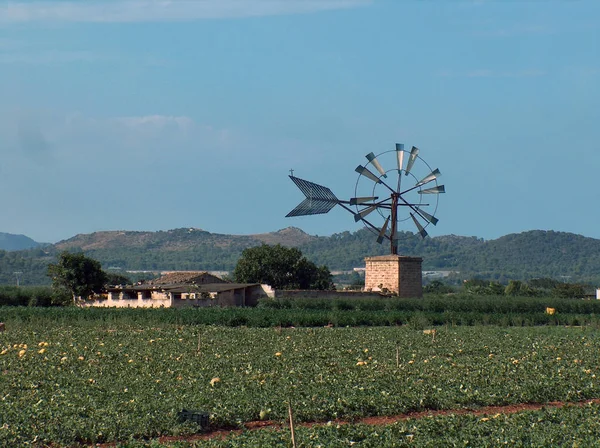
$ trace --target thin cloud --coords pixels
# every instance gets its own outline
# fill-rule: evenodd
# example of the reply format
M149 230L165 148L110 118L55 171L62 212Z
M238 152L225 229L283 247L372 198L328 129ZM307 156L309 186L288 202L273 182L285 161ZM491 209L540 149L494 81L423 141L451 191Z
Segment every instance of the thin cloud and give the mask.
M477 69L465 72L443 71L437 74L441 77L455 77L459 78L463 77L472 78L528 78L544 76L547 74L545 71L536 69L528 69L512 71L501 71L489 69Z
M49 142L39 126L39 124L30 119L23 119L19 121L17 129L18 142L22 151L29 156L37 157L39 155L49 152L50 148Z
M20 42L15 41L10 39L0 38L0 51L3 51L16 49L20 46Z
M470 72L465 75L468 77L488 77L511 78L524 78L544 76L547 73L541 70L530 69L515 71L499 71L489 70L477 70Z
M93 53L86 51L54 51L26 52L10 52L0 53L0 64L13 64L36 65L51 65L78 62L84 62L88 63L98 61L99 57Z
M8 1L0 16L0 23L55 22L145 22L235 18L312 13L322 11L353 8L370 4L373 0L125 0L59 1L18 1Z
M116 122L131 128L162 128L173 125L179 128L184 129L188 128L193 125L193 121L190 117L183 116L147 115L149 116L120 117L113 120Z
M512 37L528 35L543 35L554 34L555 30L546 25L530 24L518 24L508 28L496 29L486 29L475 31L472 35L480 37Z

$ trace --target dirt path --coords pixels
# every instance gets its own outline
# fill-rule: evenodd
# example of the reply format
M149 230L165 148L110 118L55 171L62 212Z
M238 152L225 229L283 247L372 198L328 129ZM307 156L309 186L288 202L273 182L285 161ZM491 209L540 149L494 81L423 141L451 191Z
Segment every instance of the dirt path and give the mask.
M584 406L590 404L600 404L600 398L578 402L562 402L558 401L545 403L531 403L500 406L489 406L476 409L434 410L379 417L367 417L355 420L333 420L332 423L339 425L349 424L386 425L409 419L418 419L431 416L456 415L511 414L519 412L534 410L551 407L558 408L565 406ZM223 439L234 434L240 434L244 429L220 428L205 433L186 436L164 436L157 439L161 443L190 442L198 440L207 440L217 438ZM253 421L244 423L245 430L278 429L287 428L287 424L273 421ZM309 427L328 424L326 422L306 422L302 423L296 423L295 427ZM96 447L106 448L115 447L116 443L97 444Z

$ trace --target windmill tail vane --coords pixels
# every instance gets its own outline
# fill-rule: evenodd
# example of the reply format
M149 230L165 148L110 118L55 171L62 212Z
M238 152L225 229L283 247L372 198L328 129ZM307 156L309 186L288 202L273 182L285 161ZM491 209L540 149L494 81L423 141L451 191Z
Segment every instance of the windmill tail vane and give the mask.
M303 216L308 215L323 214L327 213L338 204L342 203L329 188L301 179L290 174L290 178L302 192L306 197L299 205L286 215L286 217Z
M439 194L445 193L445 187L436 183L441 174L438 168L434 170L419 156L419 149L413 146L410 151L404 151L404 144L396 144L395 150L387 151L377 155L371 152L366 156L368 163L357 167L356 171L359 175L354 197L349 200L340 200L329 188L295 177L291 171L290 178L302 192L306 198L285 217L289 217L322 214L327 213L338 205L353 214L356 222L361 221L373 232L377 235L377 242L382 243L384 239L391 241L391 253L396 255L398 242L398 223L407 220L412 221L418 233L424 238L429 234L425 229L429 224L436 225L439 220L435 216ZM393 168L386 170L383 166L388 165L381 160L386 155L391 157ZM426 203L422 201L425 195L435 200ZM374 224L370 219L385 221L380 225ZM405 210L405 218L399 217L400 210ZM366 187L362 195L359 186Z

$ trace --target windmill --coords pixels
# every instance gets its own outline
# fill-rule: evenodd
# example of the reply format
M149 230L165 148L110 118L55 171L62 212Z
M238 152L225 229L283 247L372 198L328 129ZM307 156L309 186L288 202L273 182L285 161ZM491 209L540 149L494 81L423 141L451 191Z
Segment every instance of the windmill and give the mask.
M403 144L397 143L394 150L386 151L376 155L372 152L366 155L367 163L359 166L354 170L358 173L354 196L348 200L340 200L329 188L295 177L291 170L290 178L306 197L299 205L285 216L289 217L322 214L327 213L337 205L352 213L356 222L360 221L377 236L377 242L381 244L385 240L389 240L391 254L398 255L398 225L405 221L412 222L422 239L428 235L426 228L430 225L437 225L439 219L435 216L438 206L439 194L445 193L445 185L438 185L438 178L442 175L438 168L432 169L419 155L419 149L413 145L410 151L405 150Z

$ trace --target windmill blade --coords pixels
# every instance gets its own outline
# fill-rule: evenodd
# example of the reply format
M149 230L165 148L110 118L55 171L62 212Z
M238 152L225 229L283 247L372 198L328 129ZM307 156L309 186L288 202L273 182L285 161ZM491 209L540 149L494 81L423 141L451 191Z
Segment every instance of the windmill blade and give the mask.
M377 183L382 183L382 181L374 174L366 168L360 165L354 170L357 172L366 177L367 177Z
M428 175L421 180L415 185L420 186L421 186L434 180L441 176L441 172L437 168L434 170Z
M365 156L368 160L377 170L384 178L387 178L387 175L385 171L377 159L373 152L370 153Z
M419 215L420 215L429 222L434 225L438 225L436 224L440 221L437 218L430 214L419 208L417 208L417 211Z
M423 190L418 191L419 194L436 194L445 193L445 186L443 185L439 185L441 186L438 186L430 188Z
M365 217L372 212L378 207L375 206L371 206L367 208L358 213L354 214L355 223L356 222L357 222Z
M404 144L396 143L397 168L399 174L401 174L403 168L404 152Z
M286 215L288 217L310 215L327 213L336 205L340 203L339 199L333 194L329 188L301 179L293 176L289 176L290 178L302 192L306 197L296 208Z
M350 205L355 205L362 204L368 202L374 201L378 199L378 197L372 196L370 197L359 197L351 198L350 201Z
M424 228L416 218L413 213L410 213L410 215L420 234L422 238L425 238L428 234Z
M407 176L410 172L418 156L419 150L417 147L413 146L410 153L408 162L407 163L406 174Z
M390 216L388 216L385 221L383 226L380 231L377 239L377 243L381 244L382 243L384 238L387 231L388 224L390 219Z

